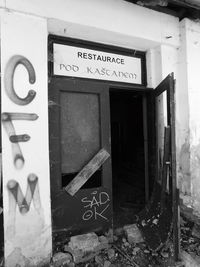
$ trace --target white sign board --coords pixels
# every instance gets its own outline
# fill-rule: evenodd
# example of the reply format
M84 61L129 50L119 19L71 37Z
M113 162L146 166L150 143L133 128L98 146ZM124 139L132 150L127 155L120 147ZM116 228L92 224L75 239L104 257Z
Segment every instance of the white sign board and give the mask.
M141 58L134 57L100 51L65 45L54 43L53 47L54 63L54 75L58 75L65 76L85 78L94 79L106 80L120 82L128 83L141 84L142 83L141 74Z

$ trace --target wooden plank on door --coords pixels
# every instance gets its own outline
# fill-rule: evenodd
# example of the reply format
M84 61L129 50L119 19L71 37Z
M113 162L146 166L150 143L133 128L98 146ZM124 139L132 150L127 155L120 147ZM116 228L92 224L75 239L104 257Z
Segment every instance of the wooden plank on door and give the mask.
M102 165L110 156L110 155L104 148L100 150L89 162L64 189L72 196L76 195L75 194L88 180Z

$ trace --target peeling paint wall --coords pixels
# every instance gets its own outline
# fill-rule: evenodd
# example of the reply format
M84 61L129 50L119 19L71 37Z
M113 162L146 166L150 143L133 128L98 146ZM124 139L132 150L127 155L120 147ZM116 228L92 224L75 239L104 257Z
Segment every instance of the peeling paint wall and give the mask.
M180 25L181 36L180 59L180 80L182 91L182 95L178 96L183 102L179 108L182 110L182 114L177 118L180 125L181 131L179 132L180 136L177 148L179 164L178 169L178 174L180 187L182 194L183 200L185 204L193 207L196 214L200 216L200 110L199 106L200 100L200 81L199 77L200 63L200 23L188 19L184 19Z
M29 14L47 19L48 29L49 33L69 37L87 40L124 47L135 48L141 50L146 50L158 46L159 44L163 44L174 47L179 45L179 25L178 18L162 13L158 12L121 0L84 0L84 4L82 0L72 1L74 0L33 0L6 0L6 8L9 10L13 10L25 14ZM4 8L3 3L1 8Z
M188 74L187 67L188 59L186 58L187 54L187 45L186 41L187 35L182 21L180 27L180 36L181 44L179 50L179 68L178 70L180 79L178 80L179 88L176 93L177 93L176 116L177 126L176 124L177 141L176 139L177 151L177 176L179 188L183 195L191 195L191 190L190 167L190 155L189 124L189 101L188 96L189 98L188 87Z
M172 71L175 73L176 85L176 89L175 93L176 99L176 139L177 161L177 176L178 184L184 204L193 208L195 214L199 216L200 214L200 131L200 110L199 106L200 100L200 82L199 78L200 62L200 23L186 19L180 23L180 47L170 47L165 45L161 45L154 48L148 49L147 56L148 85L155 88L167 74ZM162 148L163 148L164 127L166 120L166 116L165 97L161 97L158 101L159 109L157 116L159 117L157 130L159 151L163 154ZM160 69L156 67L160 65Z
M186 19L185 23L185 27L187 35L187 58L188 80L188 89L189 111L189 116L190 150L191 188L191 194L193 201L194 211L200 215L200 154L200 110L199 106L200 100L200 82L199 78L200 62L200 23L198 22L195 23Z
M179 29L179 22L177 18L135 5L121 0L117 1L113 0L87 0L83 1L61 0L57 1L53 0L34 1L30 0L1 0L0 5L2 10L6 8L5 12L1 10L1 43L2 99L3 171L5 238L6 242L5 246L6 266L13 266L17 262L22 266L39 266L50 259L51 247L51 225L48 142L47 81L47 37L48 33L129 48L147 51L147 78L149 87L156 87L169 73L174 72L176 81L176 116L177 170L179 186L187 204L192 205L196 213L200 215L200 110L199 106L200 100L199 78L200 68L200 23L187 20L182 21ZM158 141L161 150L163 146L164 126L166 122L165 97L158 100L159 114ZM16 93L11 90L12 82L9 77L11 68L15 71L14 80L14 86ZM33 89L28 98L24 99L29 89ZM5 83L3 78L8 76ZM13 68L17 63L17 69Z
M1 15L1 41L2 101L2 147L3 169L3 201L5 253L5 267L22 266L43 266L50 261L52 248L51 225L50 198L49 169L48 128L47 80L47 29L46 20L39 18L35 18L5 11Z

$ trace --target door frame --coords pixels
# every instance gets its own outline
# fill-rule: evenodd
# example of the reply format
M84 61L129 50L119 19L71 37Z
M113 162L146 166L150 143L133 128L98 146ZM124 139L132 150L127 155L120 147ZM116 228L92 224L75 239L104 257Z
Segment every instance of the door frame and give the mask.
M149 106L149 96L153 89L146 86L147 83L146 78L146 57L144 52L112 46L106 45L74 39L61 37L51 35L49 36L48 45L49 50L48 59L49 87L50 89L54 81L58 80L62 81L67 80L71 83L90 84L98 84L102 86L107 93L105 94L109 94L109 91L115 88L121 90L123 94L123 90L128 90L143 93L143 126L145 133L144 147L145 159L145 187L146 201L149 197L149 168L148 149L151 155L151 149L155 149L153 145L150 149L148 144L149 134L148 124L147 117L149 120L148 114ZM53 44L56 43L63 44L87 48L91 49L119 54L141 58L142 68L142 84L132 84L120 82L116 82L110 81L81 78L77 78L61 76L54 75L53 70ZM59 179L54 179L51 187L52 197L60 195L61 184L60 186L61 181L55 181ZM112 178L108 179L104 179L103 184L112 191ZM52 157L52 153L50 150L50 159L54 159L50 164L52 169L52 165L54 161L59 162L57 157ZM107 123L110 119L110 106L106 109L107 115L106 117ZM53 177L56 177L56 172L61 173L61 172L58 166L56 171L55 170ZM56 121L56 113L52 114L54 121ZM51 125L50 127L49 135L51 136ZM107 173L111 176L111 169ZM54 102L56 103L56 101L52 100L52 107ZM59 150L57 146L55 146L55 150ZM51 109L51 102L49 105L49 109ZM105 100L105 101L109 101L109 97ZM107 131L110 131L110 127L108 127ZM151 140L154 137L150 135ZM107 160L104 164L108 164ZM153 124L151 120L151 127ZM52 171L51 172L51 178L52 176ZM105 103L106 107L108 105ZM59 129L56 131L59 132ZM108 132L104 134L108 134ZM59 151L56 152L59 153Z
M104 141L101 145L102 149L103 147L111 154L110 122L110 114L109 93L111 88L120 88L122 93L124 89L141 93L144 97L150 93L154 89L146 88L142 90L136 86L131 86L131 87L118 84L113 85L107 82L89 80L81 79L73 79L65 77L50 77L49 82L49 124L50 148L50 173L51 185L52 207L52 211L57 210L61 204L65 206L68 200L72 205L72 198L64 196L68 193L63 191L61 184L61 158L59 146L60 132L58 120L59 116L59 92L64 91L62 86L68 85L69 87L66 91L86 92L91 93L97 93L102 97L100 102L101 106L100 110L101 116L104 120L104 124L108 126L103 130L101 124L101 134ZM111 156L104 164L102 168L103 174L102 188L109 190L110 195L112 198L112 179ZM52 214L53 218L53 222L57 222L52 227L56 229L61 228L61 226L57 224L58 218L55 218L54 214ZM72 88L75 83L78 87L78 89L70 90L70 85L72 85ZM146 163L146 167L148 164L148 155L146 154L145 157ZM82 233L71 230L70 234L78 233L78 234ZM81 194L88 189L83 189ZM144 115L143 119L147 121L146 117ZM150 190L149 189L146 184L146 190ZM143 109L146 108L143 103ZM64 228L64 219L62 228ZM103 228L106 229L105 224Z

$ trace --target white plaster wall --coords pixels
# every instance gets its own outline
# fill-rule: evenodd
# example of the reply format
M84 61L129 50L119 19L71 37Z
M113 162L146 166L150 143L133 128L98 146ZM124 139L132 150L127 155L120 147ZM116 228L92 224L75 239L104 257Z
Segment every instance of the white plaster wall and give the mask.
M176 106L176 110L177 130L176 128L177 136L177 174L179 186L182 195L191 195L191 187L190 166L190 141L189 118L189 114L190 110L189 103L189 98L188 85L189 85L188 66L187 65L189 60L188 57L188 51L187 53L188 47L187 43L188 41L188 37L185 26L185 20L180 23L180 38L179 59L179 67L178 71L179 73L179 77L178 84L180 89L177 92L177 98L178 100Z
M5 8L6 4L6 0L0 0L0 6L4 8Z
M178 80L178 75L177 68L178 64L177 59L179 43L179 23L177 18L132 4L121 0L41 0L5 0L0 0L0 7L3 11L5 7L10 14L22 16L29 18L42 19L47 25L47 29L48 33L69 37L80 38L86 40L130 48L135 48L143 51L147 51L147 68L148 86L153 87L157 86L163 78L173 71L175 72L175 76ZM158 133L162 137L158 140L161 148L163 139L164 120L166 116L163 99L160 99L159 112L160 123ZM22 52L26 47L35 53L35 48L36 42L30 38L27 43L21 44ZM40 78L47 81L47 70L44 61L40 70ZM47 39L47 31L42 38L43 44L39 42L40 45L44 54L48 51L43 49ZM49 184L46 184L46 189L42 186L41 191L49 190ZM179 108L179 117L181 117L181 109L182 105L180 103ZM14 47L14 41L9 43L9 47ZM43 169L42 159L38 165ZM27 32L32 33L32 25ZM33 60L37 65L37 55ZM46 131L49 128L44 123ZM177 92L181 89L178 85ZM42 102L41 108L45 107ZM23 186L25 191L26 184ZM42 89L46 89L46 85Z
M169 15L153 11L131 3L126 2L122 0L62 0L34 0L6 0L6 8L25 13L48 18L48 22L49 32L63 36L82 38L88 40L106 43L110 43L126 47L134 47L142 49L147 49L162 43L167 45L178 46L179 44L179 30L178 19Z
M181 78L187 84L183 84L183 88L187 87L187 90L183 96L185 102L188 95L188 105L189 109L188 116L185 121L185 126L183 123L183 131L186 137L185 141L182 146L188 147L187 149L182 151L181 155L185 161L189 159L188 170L188 177L183 177L183 181L188 188L186 188L189 192L186 191L187 195L191 195L190 203L194 208L195 212L200 215L200 151L200 110L199 106L200 100L200 58L200 23L192 21L185 19L181 24L182 29L181 30L183 38L182 47L183 47L182 56L185 59L182 66L182 74ZM184 132L187 128L186 128L188 123L188 131ZM189 179L191 179L189 184L188 181Z
M9 126L6 121L2 121L2 147L3 169L3 201L5 253L5 267L24 266L42 266L50 261L51 254L52 250L50 196L49 161L48 132L48 113L47 90L47 25L44 19L6 11L1 14L1 86L2 90L1 95L1 100L2 114L8 112L20 117L20 119L12 121L15 131ZM27 69L21 64L17 66L13 78L14 89L16 93L19 97L24 98L30 89L34 90L36 94L35 98L29 103L22 105L12 100L9 96L7 88L10 90L10 86L6 86L7 82L12 78L9 74L11 66L10 59L17 56L24 57L30 61L35 71L36 79L34 83L30 85ZM13 135L27 134L31 137L27 142L11 143L9 136ZM24 114L36 114L37 120L23 120ZM21 153L24 159L24 163L19 159L20 165L15 164L14 158ZM31 173L31 182L36 182L36 186L28 182ZM17 145L20 146L21 152L18 151ZM29 191L32 187L32 193Z

